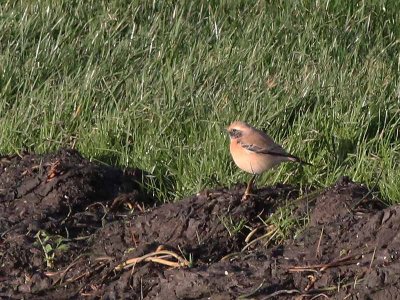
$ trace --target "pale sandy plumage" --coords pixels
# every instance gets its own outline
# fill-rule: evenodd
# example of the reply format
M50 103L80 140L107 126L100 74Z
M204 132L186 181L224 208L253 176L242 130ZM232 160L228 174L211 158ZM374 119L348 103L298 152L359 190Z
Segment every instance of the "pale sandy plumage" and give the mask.
M235 121L227 129L230 136L230 151L235 164L241 169L252 174L257 175L262 173L285 161L290 161L308 164L297 157L288 153L278 144L264 132L253 127L245 122ZM249 184L246 193L250 191L253 179Z

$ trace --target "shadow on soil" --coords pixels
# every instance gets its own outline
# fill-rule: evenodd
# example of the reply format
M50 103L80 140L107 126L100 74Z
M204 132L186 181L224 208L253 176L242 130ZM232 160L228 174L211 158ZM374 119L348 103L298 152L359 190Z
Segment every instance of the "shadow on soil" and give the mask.
M395 299L400 293L400 206L384 207L364 186L343 178L335 185L323 191L313 192L300 198L297 187L285 185L263 188L248 202L240 203L244 187L239 185L229 190L224 188L206 191L176 203L158 205L151 191L145 191L146 175L140 170L122 170L91 163L72 150L61 150L55 154L44 155L2 156L0 162L0 252L1 258L0 281L0 297L15 299L87 299L96 298L117 299L121 298L144 299L302 299L322 299L326 297L340 299ZM280 245L263 246L276 231L272 226L265 226L263 221L283 205L292 202L292 215L298 218L309 217L309 223L295 239L286 240Z

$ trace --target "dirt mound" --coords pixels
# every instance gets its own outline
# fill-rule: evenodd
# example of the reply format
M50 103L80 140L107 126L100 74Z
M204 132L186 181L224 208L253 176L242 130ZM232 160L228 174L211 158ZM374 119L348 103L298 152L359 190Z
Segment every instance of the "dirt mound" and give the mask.
M396 299L399 294L400 264L400 206L384 207L365 187L343 178L335 185L323 191L311 191L300 199L297 187L285 185L263 188L248 202L240 203L244 185L207 191L179 202L156 206L151 191L145 191L146 175L138 169L125 171L92 163L81 157L76 151L62 150L55 154L2 157L0 173L0 251L1 255L0 284L0 296L12 298L47 299L77 298L188 299L314 299L327 297L341 299ZM291 220L309 218L308 226L294 238L275 245L270 242L279 235L281 223L265 224L263 220L282 214L282 207L291 202Z

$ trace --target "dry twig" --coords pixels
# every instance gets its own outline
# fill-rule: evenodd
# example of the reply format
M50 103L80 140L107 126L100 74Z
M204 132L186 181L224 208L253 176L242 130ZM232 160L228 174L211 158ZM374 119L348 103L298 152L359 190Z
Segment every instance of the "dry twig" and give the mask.
M356 262L358 262L353 260L358 260L361 256L361 254L353 254L355 255L350 255L340 258L336 259L329 263L325 264L321 264L306 266L296 266L289 268L289 272L294 272L313 271L317 271L314 269L319 269L320 272L324 271L329 268L345 265L356 263Z
M316 251L316 257L319 258L320 258L320 247L324 231L324 224L321 229L321 233L319 239Z
M135 265L143 261L150 262L154 262L176 268L184 266L188 266L191 264L186 259L182 257L171 251L165 250L160 250L138 257L129 259L116 267L114 269L118 271ZM171 257L175 258L178 262L175 262L165 259ZM160 256L162 257L157 257Z

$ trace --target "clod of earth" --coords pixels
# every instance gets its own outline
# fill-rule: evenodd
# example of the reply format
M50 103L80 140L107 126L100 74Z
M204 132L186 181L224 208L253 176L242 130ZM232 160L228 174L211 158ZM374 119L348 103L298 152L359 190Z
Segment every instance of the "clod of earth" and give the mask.
M400 293L400 206L385 207L366 187L343 178L333 186L322 191L309 191L301 194L296 186L280 185L259 189L256 196L246 203L240 203L244 185L203 192L176 203L160 204L145 187L147 174L139 170L122 170L92 163L73 150L61 150L57 153L45 155L24 154L20 156L2 156L0 162L0 248L1 258L0 281L0 296L4 298L49 299L125 298L140 299L314 299L327 297L338 299L396 299ZM292 219L310 218L308 224L293 238L285 239L279 224L265 224L265 220L283 211L281 207L290 207Z

